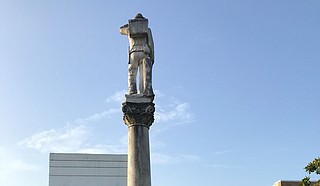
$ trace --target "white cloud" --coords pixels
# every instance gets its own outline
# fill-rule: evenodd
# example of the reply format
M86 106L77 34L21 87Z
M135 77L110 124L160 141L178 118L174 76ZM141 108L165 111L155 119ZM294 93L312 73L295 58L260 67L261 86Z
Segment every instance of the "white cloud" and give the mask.
M22 161L14 156L14 153L11 153L9 148L3 147L0 146L0 175L3 175L5 171L6 172L9 172L10 170L21 171L27 171L38 170L39 168L39 166L34 164L28 164Z
M124 95L128 92L125 90L120 90L122 91L118 91L116 92L112 95L106 99L106 102L114 102L121 103L124 99Z
M207 166L215 168L220 168L218 169L222 168L231 169L236 169L243 168L243 166L231 165L221 164L217 164L211 163L213 164L207 164Z
M113 108L99 113L95 113L90 116L84 118L80 118L75 120L75 123L80 124L85 124L91 122L97 121L109 116L109 117L113 115L114 114L118 113L122 110L118 109L115 109Z
M72 122L67 124L61 128L48 130L37 133L31 136L26 138L19 143L19 145L24 147L36 149L42 153L55 152L66 152L99 153L112 153L123 152L123 148L113 146L109 145L91 144L88 143L88 139L92 133L92 128L89 124L93 123L106 118L109 117L109 118L122 111L121 109L111 108L102 112L98 112L86 117L76 119ZM109 97L108 100L118 100L122 91L120 91Z
M119 141L119 145L93 144L88 143L88 138L90 134L90 128L84 125L80 125L73 128L67 126L63 128L58 130L54 129L38 133L26 138L18 144L21 146L35 149L42 153L47 153L51 152L60 153L64 152L81 153L125 153L126 149L124 145Z
M157 153L151 153L152 163L157 164L175 164L191 162L199 161L200 159L200 157L194 155L190 155L182 154L174 156Z
M230 149L229 150L225 150L217 151L213 152L212 155L222 155L232 153L236 150Z
M190 108L189 104L185 102L181 102L177 99L171 96L167 95L162 92L158 90L155 90L156 98L157 98L156 103L155 122L158 123L167 123L169 122L177 124L188 123L193 121L194 117L190 110ZM124 96L127 92L126 90L122 90L116 92L112 95L106 99L106 102L115 102L120 103L124 100ZM119 111L120 113L120 109L115 109L107 112L99 113L87 118L81 119L78 121L88 121L93 120L96 118L104 117L111 114L115 113Z
M26 147L33 148L43 153L52 152L69 152L76 151L83 145L85 141L88 136L89 131L87 127L83 125L82 125L71 128L67 126L63 128L58 130L54 129L46 131L41 132L28 137L19 143L19 145Z
M98 154L123 154L127 153L127 149L126 146L118 145L87 145L89 146L84 146L78 149L76 150L78 151L72 151L75 153L81 153Z
M164 108L160 106L159 107L156 111L155 114L155 122L161 123L164 122L184 123L186 123L193 122L194 118L190 111L189 112L189 107L188 103L175 103L168 108Z
M0 146L0 182L1 184L10 185L20 185L16 182L19 180L16 180L17 176L17 175L29 173L33 171L38 171L42 168L39 165L27 163L16 157L15 155L16 154L11 152L11 149L4 147Z
M42 153L55 152L104 153L125 153L127 145L127 136L122 137L119 139L117 144L100 144L90 143L95 135L93 135L93 129L91 124L106 118L111 118L120 113L121 109L110 108L110 109L100 112L95 113L89 116L77 119L61 128L48 130L37 133L26 138L19 143L20 146L35 149ZM181 124L191 122L194 118L191 112L188 103L181 102L174 98L157 91L157 94L161 95L156 107L155 119L157 123ZM119 91L107 98L107 102L115 101L116 102L121 102L126 91ZM188 159L189 157L178 156L174 158L171 157L170 161L178 162L179 161ZM166 160L168 157L162 155L162 160L158 159L162 161ZM159 130L160 131L166 128L166 125ZM163 145L160 140L157 143Z
M176 124L180 124L192 122L194 119L194 115L191 113L189 104L185 102L180 101L174 97L167 95L159 90L155 90L156 98L156 106L155 119L155 123L168 123L168 122ZM104 112L95 114L90 117L79 119L78 122L85 121L89 121L101 118L112 114L121 111L120 109L117 109L111 110ZM126 90L122 90L116 92L112 95L106 99L106 102L115 102L120 103L124 100L124 96L127 92Z

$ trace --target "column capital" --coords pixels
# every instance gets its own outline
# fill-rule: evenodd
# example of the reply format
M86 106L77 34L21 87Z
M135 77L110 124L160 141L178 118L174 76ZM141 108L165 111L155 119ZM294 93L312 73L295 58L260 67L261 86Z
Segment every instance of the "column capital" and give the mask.
M129 127L134 126L143 126L149 128L152 124L154 121L155 104L151 102L143 102L139 103L135 102L124 102L122 105L122 110L124 115L123 118L124 123Z

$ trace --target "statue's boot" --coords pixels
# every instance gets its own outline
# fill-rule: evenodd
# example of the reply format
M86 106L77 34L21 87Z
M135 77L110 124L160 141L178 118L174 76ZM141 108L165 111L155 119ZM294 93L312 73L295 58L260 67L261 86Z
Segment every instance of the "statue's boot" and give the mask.
M131 83L128 88L129 88L129 95L136 94L137 94L137 90L136 85L135 83Z
M138 67L138 65L130 64L129 63L128 70L128 83L129 95L136 94L137 94L136 79Z

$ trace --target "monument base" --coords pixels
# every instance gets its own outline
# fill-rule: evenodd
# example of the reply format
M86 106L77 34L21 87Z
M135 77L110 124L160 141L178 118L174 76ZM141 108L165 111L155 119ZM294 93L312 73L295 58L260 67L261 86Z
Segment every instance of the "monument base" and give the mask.
M131 95L125 94L124 102L139 103L152 103L154 99L154 96L146 96L142 94L135 94Z
M150 158L149 141L149 129L154 121L154 115L155 109L153 101L153 97L147 97L140 94L136 94L134 95L125 95L125 101L122 105L123 117L124 122L128 127L128 186L151 186Z

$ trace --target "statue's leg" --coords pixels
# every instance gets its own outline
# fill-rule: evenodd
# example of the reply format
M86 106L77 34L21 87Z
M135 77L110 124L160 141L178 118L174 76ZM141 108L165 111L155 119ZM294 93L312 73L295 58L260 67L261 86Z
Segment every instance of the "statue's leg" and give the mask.
M148 58L144 58L142 61L141 67L142 65L143 67L143 77L142 81L143 91L143 95L150 96L154 96L154 94L152 86L152 63L150 59Z
M145 67L143 61L143 59L139 61L139 93L142 94L144 93L145 88L144 83L145 71Z
M128 66L128 81L129 95L136 94L137 94L136 81L137 72L138 68L138 62L135 60L131 60Z

